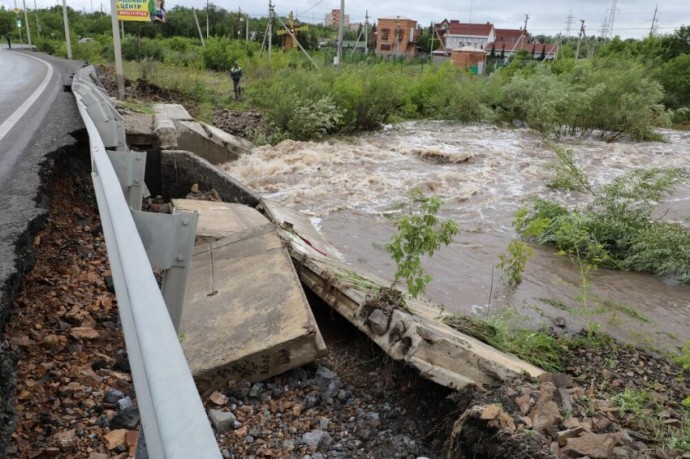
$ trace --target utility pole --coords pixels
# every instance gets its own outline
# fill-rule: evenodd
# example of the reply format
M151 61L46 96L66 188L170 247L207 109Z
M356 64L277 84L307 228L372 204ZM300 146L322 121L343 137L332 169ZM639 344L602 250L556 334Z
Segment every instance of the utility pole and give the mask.
M527 33L527 25L529 17L528 13L527 15L526 13L525 16L524 28L523 30L526 35Z
M208 41L209 37L209 1L207 0L206 5L206 38Z
M202 45L202 47L205 47L205 42L203 36L202 30L201 30L195 8L192 8L192 10L195 21ZM114 1L116 0L111 0Z
M249 40L249 15L247 14L246 13L245 18L246 24L245 41L248 42Z
M271 2L271 0L269 0L269 11L268 32L268 57L269 61L271 59L272 45L272 27L274 11L273 10L273 6Z
M243 27L244 18L242 17L241 8L242 7L238 7L238 20L239 24L237 34L237 39L239 40L241 36L241 34Z
M583 36L585 33L585 27L584 25L585 21L581 19L580 22L581 22L581 26L580 31L578 36L578 40L576 50L575 60L579 60L579 55L581 40Z
M36 0L34 0L35 17L36 21L36 30L39 38L41 38L41 35L39 22L38 11L37 7Z
M24 14L25 21L28 40L29 48L31 51L32 45L30 27L26 5L26 0L23 0Z
M123 100L125 95L124 88L124 75L122 58L118 19L118 12L116 0L111 0L111 25L113 37L113 43L116 71L116 78L118 90L118 99ZM64 8L65 0L63 0L63 11L65 11L65 25L66 23L66 9ZM68 44L68 54L70 60L71 58L71 50Z
M70 38L68 17L67 13L66 0L62 0L63 10L63 20L64 24L66 45L67 55L68 60L72 60L71 38ZM111 0L111 11L113 12L115 20L114 18L113 20L115 24L117 20L117 15L116 0ZM114 39L114 46L117 44L116 48L119 52L120 48L119 41L119 36L116 43ZM124 79L122 85L122 97L124 97ZM118 77L124 77L121 75L122 71L122 67L120 67L120 73L118 73ZM117 65L117 50L116 52L116 67ZM120 60L120 66L122 63ZM118 82L118 88L119 86L119 80Z
M655 8L654 14L651 25L649 35L650 39L654 35L656 27L658 4Z
M365 56L367 56L368 52L368 10L365 10L365 17L364 34L365 52Z
M335 64L338 65L340 64L342 56L342 45L344 24L345 12L345 0L340 0L339 25L337 42L337 56Z

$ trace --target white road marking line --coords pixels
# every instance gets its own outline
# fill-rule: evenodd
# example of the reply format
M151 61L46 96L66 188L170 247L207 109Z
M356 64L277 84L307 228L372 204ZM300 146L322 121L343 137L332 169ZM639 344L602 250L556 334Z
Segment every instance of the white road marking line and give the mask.
M14 111L0 126L0 142L7 134L35 102L40 96L47 86L53 74L53 69L50 64L34 56L26 55L26 56L39 61L46 65L48 68L48 72L39 86L23 104Z

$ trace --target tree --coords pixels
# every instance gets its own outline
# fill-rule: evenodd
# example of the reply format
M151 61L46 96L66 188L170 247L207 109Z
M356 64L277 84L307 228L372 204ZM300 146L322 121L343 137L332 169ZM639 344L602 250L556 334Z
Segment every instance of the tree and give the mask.
M682 26L672 35L663 37L661 41L662 55L665 60L669 60L683 54L690 54L690 26Z
M391 286L391 290L401 278L405 280L409 293L415 298L420 294L425 292L426 286L432 279L421 265L421 259L423 255L431 256L444 245L449 245L459 230L457 224L454 220L446 220L441 222L436 215L441 207L441 200L435 196L427 197L419 189L415 189L410 193L408 212L397 220L395 224L398 231L389 243L384 246L384 250L389 253L398 266Z
M658 77L666 92L664 100L667 105L673 108L678 108L683 106L690 107L690 54L683 54L676 57L664 64Z

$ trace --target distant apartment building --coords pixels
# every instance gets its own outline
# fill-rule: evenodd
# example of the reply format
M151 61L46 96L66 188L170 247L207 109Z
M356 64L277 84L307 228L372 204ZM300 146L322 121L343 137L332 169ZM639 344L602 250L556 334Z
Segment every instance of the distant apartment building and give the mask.
M393 18L379 18L376 30L376 55L386 57L397 56L414 57L416 53L417 27L417 21L411 19L397 16Z
M325 15L324 26L329 27L338 27L340 19L340 9L333 9L331 12ZM350 23L350 16L346 13L344 16L344 27L349 29Z

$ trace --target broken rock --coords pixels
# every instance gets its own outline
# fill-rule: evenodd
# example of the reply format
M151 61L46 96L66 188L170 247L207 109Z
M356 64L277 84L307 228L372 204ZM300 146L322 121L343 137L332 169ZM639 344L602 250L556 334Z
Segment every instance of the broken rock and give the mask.
M605 459L611 457L616 446L617 440L614 435L608 434L597 434L585 432L580 437L567 439L566 446L560 451L567 457L578 457L587 456L593 459Z

